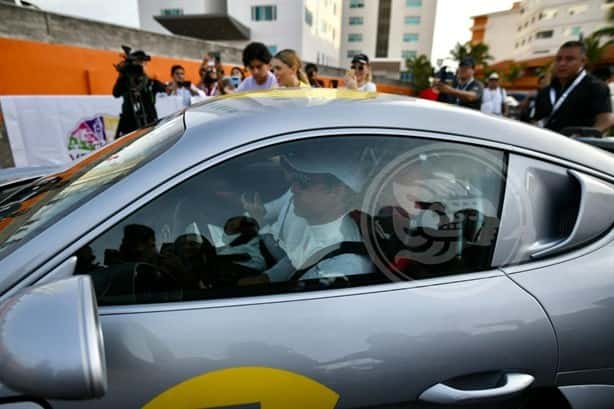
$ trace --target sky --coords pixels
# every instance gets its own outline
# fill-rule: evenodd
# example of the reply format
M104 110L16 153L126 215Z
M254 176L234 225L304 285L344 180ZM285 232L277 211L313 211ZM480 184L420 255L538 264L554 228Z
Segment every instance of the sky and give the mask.
M439 59L449 58L449 52L457 42L464 43L471 38L470 28L472 24L471 16L508 9L512 7L513 0L439 0L437 8L432 58L434 64ZM137 0L30 0L42 9L65 14L75 15L91 19L104 21L137 28L139 24ZM434 0L423 0L426 2Z

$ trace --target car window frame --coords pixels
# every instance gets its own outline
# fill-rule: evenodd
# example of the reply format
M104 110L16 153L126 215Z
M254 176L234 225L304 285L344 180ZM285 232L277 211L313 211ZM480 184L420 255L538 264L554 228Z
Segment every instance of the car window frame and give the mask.
M111 215L93 229L83 233L75 240L65 246L63 250L49 258L24 279L20 280L3 295L0 300L13 294L22 288L36 283L72 256L76 250L93 240L126 217L164 193L190 178L227 160L255 150L278 144L297 140L331 136L347 137L380 135L384 136L416 138L437 142L449 142L475 146L528 156L577 169L601 178L609 179L614 183L614 178L589 168L556 157L552 157L515 146L483 139L479 137L422 130L373 127L346 127L296 131L271 136L225 150L190 167L162 182L130 204ZM385 291L387 286L403 288L412 288L498 276L504 273L494 266L491 270L484 272L473 272L406 282L319 292L309 292L229 299L185 301L177 303L133 305L127 306L109 306L101 307L101 312L108 313L140 312L173 309L184 309L195 308L183 304L205 303L211 307L260 303L272 299L278 302L282 299L309 299ZM103 196L92 200L105 200ZM551 258L552 263L559 258Z

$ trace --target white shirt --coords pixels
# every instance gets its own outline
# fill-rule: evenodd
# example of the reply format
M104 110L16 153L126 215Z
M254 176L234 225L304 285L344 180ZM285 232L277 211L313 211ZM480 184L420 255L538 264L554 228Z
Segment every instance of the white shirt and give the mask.
M181 96L184 107L189 107L191 104L192 94L196 94L198 96L203 97L205 96L204 92L203 92L194 85L190 83L190 89L183 87L179 87L170 94L173 95Z
M505 101L506 95L507 97L505 90L499 87L493 90L488 87L484 89L482 99L481 111L488 114L503 115L502 109L502 105Z
M357 88L360 91L373 92L377 92L376 87L376 85L372 82L368 82Z
M295 214L292 193L289 191L280 198L266 206L267 218L271 216L270 213L277 213L275 222L271 225L264 228L263 232L272 233L279 245L286 253L288 257L265 272L272 282L280 282L290 280L296 271L318 263L303 275L302 279L328 278L370 273L373 269L372 264L367 257L354 254L343 254L317 262L318 260L311 260L312 256L324 249L330 249L332 253L334 246L346 242L361 242L360 232L354 221L347 214L328 223L319 225L311 225L303 218Z
M278 86L276 78L270 71L267 75L267 80L262 84L258 84L252 76L248 77L241 83L237 89L237 92L252 90L263 90L272 88L276 88Z

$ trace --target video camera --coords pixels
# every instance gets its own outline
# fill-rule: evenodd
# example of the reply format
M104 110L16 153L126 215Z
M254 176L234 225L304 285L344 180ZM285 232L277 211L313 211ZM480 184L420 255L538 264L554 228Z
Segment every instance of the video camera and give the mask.
M438 78L440 82L450 85L453 83L456 76L454 72L450 71L449 71L447 66L442 66L437 74L437 78Z
M142 62L151 60L151 57L141 50L139 50L132 52L131 47L126 46L122 44L122 48L124 52L123 59L119 64L113 65L120 74L135 78L144 76L145 74L142 64Z
M191 81L184 81L180 82L177 82L177 87L180 88L185 88L190 89L191 87Z

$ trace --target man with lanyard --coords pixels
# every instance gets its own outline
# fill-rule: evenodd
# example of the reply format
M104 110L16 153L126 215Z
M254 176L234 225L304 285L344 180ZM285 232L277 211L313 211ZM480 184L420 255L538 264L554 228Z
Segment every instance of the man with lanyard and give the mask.
M604 133L614 124L609 90L606 84L586 72L584 66L586 59L586 50L583 43L579 41L570 41L563 44L558 51L554 62L553 73L554 77L550 85L539 91L536 99L535 110L532 120L539 126L558 132L568 127L593 127Z
M472 57L464 57L460 63L457 77L451 85L441 81L436 82L435 88L439 91L438 101L453 104L472 109L480 110L481 106L483 90L483 85L474 78L475 63Z

